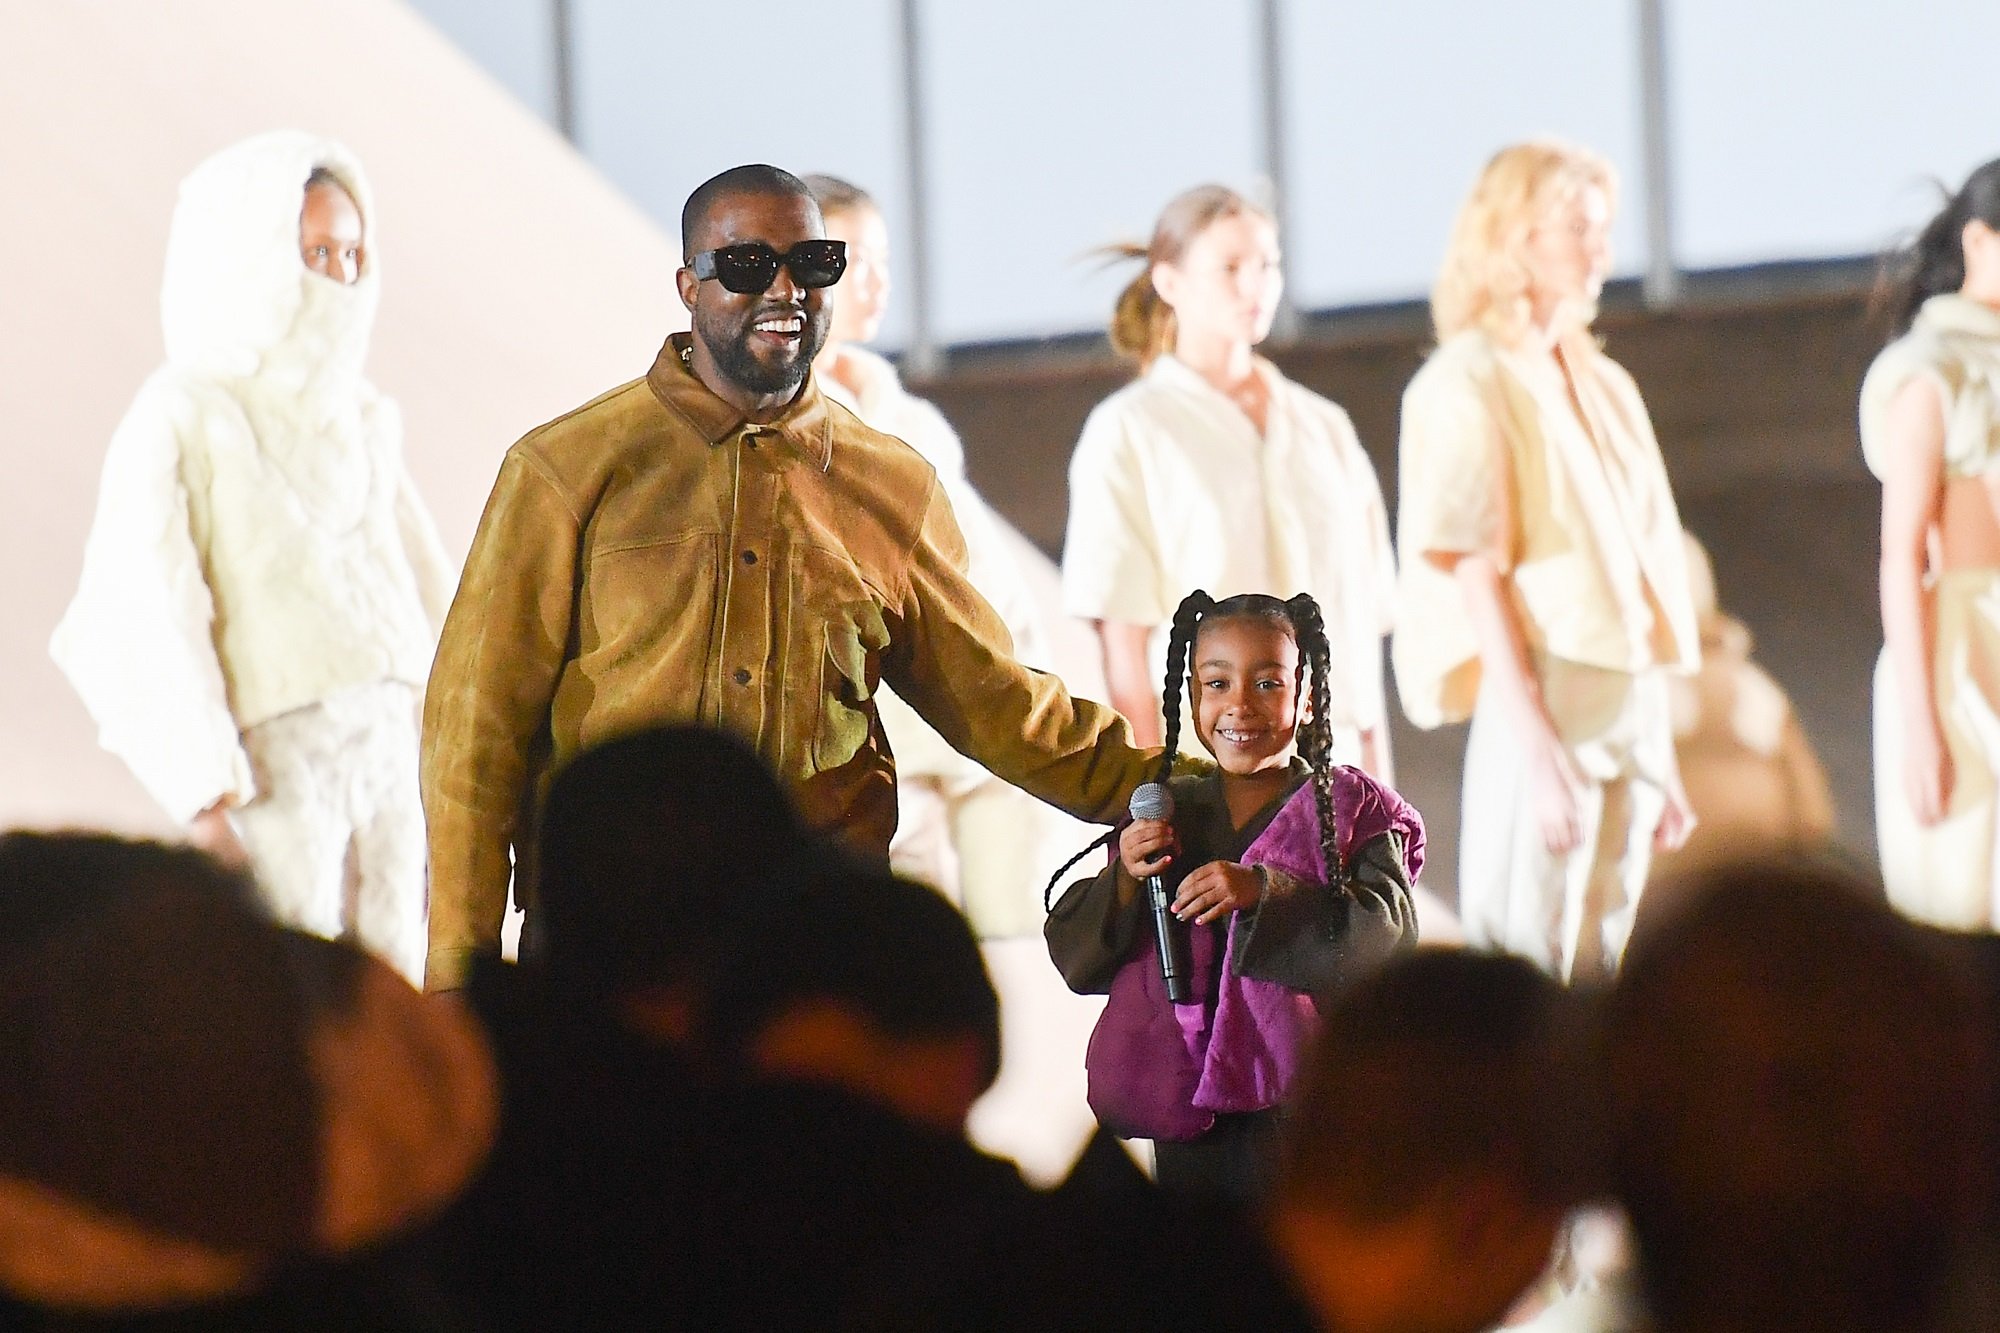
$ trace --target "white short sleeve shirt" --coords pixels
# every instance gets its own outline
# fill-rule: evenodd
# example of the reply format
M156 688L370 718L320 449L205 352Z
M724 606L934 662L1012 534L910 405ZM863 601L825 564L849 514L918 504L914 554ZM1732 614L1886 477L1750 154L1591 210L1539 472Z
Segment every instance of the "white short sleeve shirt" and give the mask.
M1258 362L1271 393L1267 429L1261 436L1239 407L1170 354L1091 412L1072 458L1063 573L1065 609L1079 617L1153 626L1156 670L1164 674L1166 629L1180 600L1199 587L1219 599L1236 593L1311 594L1322 605L1331 649L1335 725L1365 730L1383 720L1381 641L1392 625L1395 568L1378 480L1344 410Z

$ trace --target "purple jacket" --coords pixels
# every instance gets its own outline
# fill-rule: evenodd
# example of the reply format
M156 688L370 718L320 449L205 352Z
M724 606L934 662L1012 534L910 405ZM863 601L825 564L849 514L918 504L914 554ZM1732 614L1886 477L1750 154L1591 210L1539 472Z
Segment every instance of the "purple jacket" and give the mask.
M1110 996L1085 1055L1090 1105L1102 1123L1122 1136L1187 1142L1208 1131L1218 1113L1255 1111L1279 1104L1291 1086L1318 1013L1312 993L1302 986L1237 971L1254 935L1267 951L1291 956L1290 980L1320 983L1380 960L1415 936L1414 914L1406 893L1422 866L1424 839L1421 817L1401 797L1354 767L1334 769L1331 795L1339 853L1349 872L1346 883L1331 888L1321 846L1318 815L1311 783L1296 790L1240 860L1284 873L1301 884L1301 892L1231 916L1222 949L1211 929L1191 931L1194 1003L1174 1005L1167 999L1149 933L1145 931L1111 983ZM1356 863L1369 846L1390 833L1399 847L1401 880L1386 911L1371 911L1360 900Z

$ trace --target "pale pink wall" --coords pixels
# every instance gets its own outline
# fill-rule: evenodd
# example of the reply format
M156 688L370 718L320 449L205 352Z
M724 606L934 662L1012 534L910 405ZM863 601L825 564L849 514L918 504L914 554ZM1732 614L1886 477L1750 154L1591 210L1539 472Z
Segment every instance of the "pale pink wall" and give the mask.
M394 0L171 0L38 0L0 6L0 451L0 825L80 823L159 831L163 818L120 765L97 749L91 722L47 657L46 640L74 586L106 439L139 383L161 358L157 298L166 228L179 178L209 152L261 130L291 126L345 140L368 168L378 205L384 292L370 366L373 379L403 405L411 465L455 554L463 552L504 448L527 429L646 369L665 332L685 325L672 285L677 246L550 131L416 15Z

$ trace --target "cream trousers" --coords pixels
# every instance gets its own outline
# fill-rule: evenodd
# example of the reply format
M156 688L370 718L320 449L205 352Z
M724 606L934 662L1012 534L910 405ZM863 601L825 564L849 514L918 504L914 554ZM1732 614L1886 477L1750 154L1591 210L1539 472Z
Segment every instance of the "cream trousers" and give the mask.
M342 692L316 705L283 714L243 733L259 795L230 816L269 906L280 921L328 938L353 937L420 986L426 951L426 841L417 777L417 695L399 682L382 682Z
M1529 959L1565 982L1603 980L1615 972L1629 936L1651 859L1652 840L1665 807L1665 782L1672 765L1672 731L1664 672L1634 674L1542 657L1535 663L1556 729L1587 778L1582 800L1583 839L1576 849L1559 855L1546 849L1524 752L1500 701L1488 687L1475 707L1465 758L1459 869L1460 910L1469 945L1501 948Z

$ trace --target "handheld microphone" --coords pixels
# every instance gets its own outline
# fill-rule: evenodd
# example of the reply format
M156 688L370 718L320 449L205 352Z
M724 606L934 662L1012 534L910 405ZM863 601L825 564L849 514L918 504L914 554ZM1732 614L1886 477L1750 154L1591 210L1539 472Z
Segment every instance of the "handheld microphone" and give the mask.
M1190 944L1185 926L1171 912L1172 897L1163 876L1155 874L1144 878L1141 886L1150 906L1158 960L1167 995L1172 1004L1192 1003ZM1145 783L1135 789L1128 805L1132 819L1172 820L1174 805L1168 786L1160 783Z

